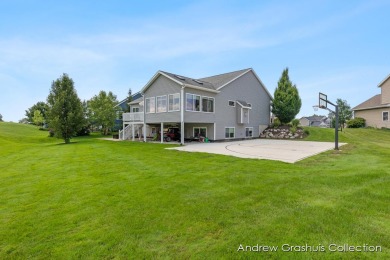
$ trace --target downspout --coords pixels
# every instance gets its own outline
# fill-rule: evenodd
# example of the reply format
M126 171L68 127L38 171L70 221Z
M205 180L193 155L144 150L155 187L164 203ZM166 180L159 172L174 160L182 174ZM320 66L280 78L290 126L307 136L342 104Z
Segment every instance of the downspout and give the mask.
M184 83L181 89L181 99L180 97L181 101L181 111L180 109L181 113L181 117L180 119L181 125L181 130L180 128L181 134L181 145L184 145L184 90L185 86Z

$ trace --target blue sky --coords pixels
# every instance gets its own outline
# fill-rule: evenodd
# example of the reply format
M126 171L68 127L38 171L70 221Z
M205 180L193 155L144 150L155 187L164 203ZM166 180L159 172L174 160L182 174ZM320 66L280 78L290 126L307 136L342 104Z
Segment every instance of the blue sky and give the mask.
M204 77L251 67L255 71L272 94L283 69L288 67L290 78L297 86L302 100L302 108L298 116L314 114L313 105L318 103L318 92L324 92L332 102L339 98L345 99L352 107L381 92L377 86L390 72L390 22L388 13L390 1L177 1L136 1L114 0L106 1L88 0L80 1L0 0L0 113L5 121L17 121L23 118L26 110L38 101L45 101L51 86L51 82L66 72L74 81L80 99L90 99L101 90L112 91L121 100L125 98L130 87L133 92L138 92L159 69L195 78ZM325 110L316 113L327 114Z

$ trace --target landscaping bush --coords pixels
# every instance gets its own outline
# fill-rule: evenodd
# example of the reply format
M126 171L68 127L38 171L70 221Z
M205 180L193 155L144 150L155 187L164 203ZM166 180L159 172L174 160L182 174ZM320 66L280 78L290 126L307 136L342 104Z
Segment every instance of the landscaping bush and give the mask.
M281 125L281 121L277 118L275 118L273 123L273 127L276 128L277 128Z
M365 127L365 123L366 123L364 118L357 117L348 121L347 122L347 127L350 128L360 128Z
M297 128L300 122L299 119L293 119L291 122L292 126L296 128Z
M307 129L304 129L304 134L306 134L308 136L310 133L311 132Z
M297 127L296 126L292 126L290 129L290 131L293 135L294 134L297 132Z

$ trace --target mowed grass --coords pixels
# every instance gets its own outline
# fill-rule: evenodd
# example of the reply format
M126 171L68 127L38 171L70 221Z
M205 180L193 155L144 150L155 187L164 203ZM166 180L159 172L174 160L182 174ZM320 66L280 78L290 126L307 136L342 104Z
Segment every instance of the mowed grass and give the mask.
M63 145L60 140L47 137L48 133L31 126L9 123L0 123L0 259L36 258L41 259L91 259L98 258L139 259L162 258L185 259L239 259L264 258L305 259L372 258L385 259L390 257L390 131L371 129L348 129L340 134L340 141L349 143L338 151L329 151L293 164L264 160L241 159L227 156L165 150L170 144L104 141L96 135L72 139L72 144ZM329 244L360 246L381 246L383 252L329 252ZM333 141L333 130L310 128L311 135L306 140ZM326 252L286 252L282 250L283 243L292 246L324 246ZM278 246L277 252L254 252L238 250L240 246Z

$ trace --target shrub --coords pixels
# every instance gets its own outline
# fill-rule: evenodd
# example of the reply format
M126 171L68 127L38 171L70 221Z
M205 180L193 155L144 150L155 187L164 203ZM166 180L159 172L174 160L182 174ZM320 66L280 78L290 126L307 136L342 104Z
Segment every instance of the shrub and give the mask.
M293 119L291 122L292 126L296 128L296 126L297 128L300 122L299 119Z
M290 129L290 131L293 135L294 134L297 132L297 127L296 126L292 126Z
M304 129L304 134L309 135L310 133L311 132L307 129Z
M275 118L273 123L273 127L276 128L280 126L281 125L281 121L277 118Z
M49 129L49 137L54 137L55 134L53 129Z
M350 128L360 128L365 127L365 119L363 118L357 117L353 119L352 119L347 122L347 127Z

